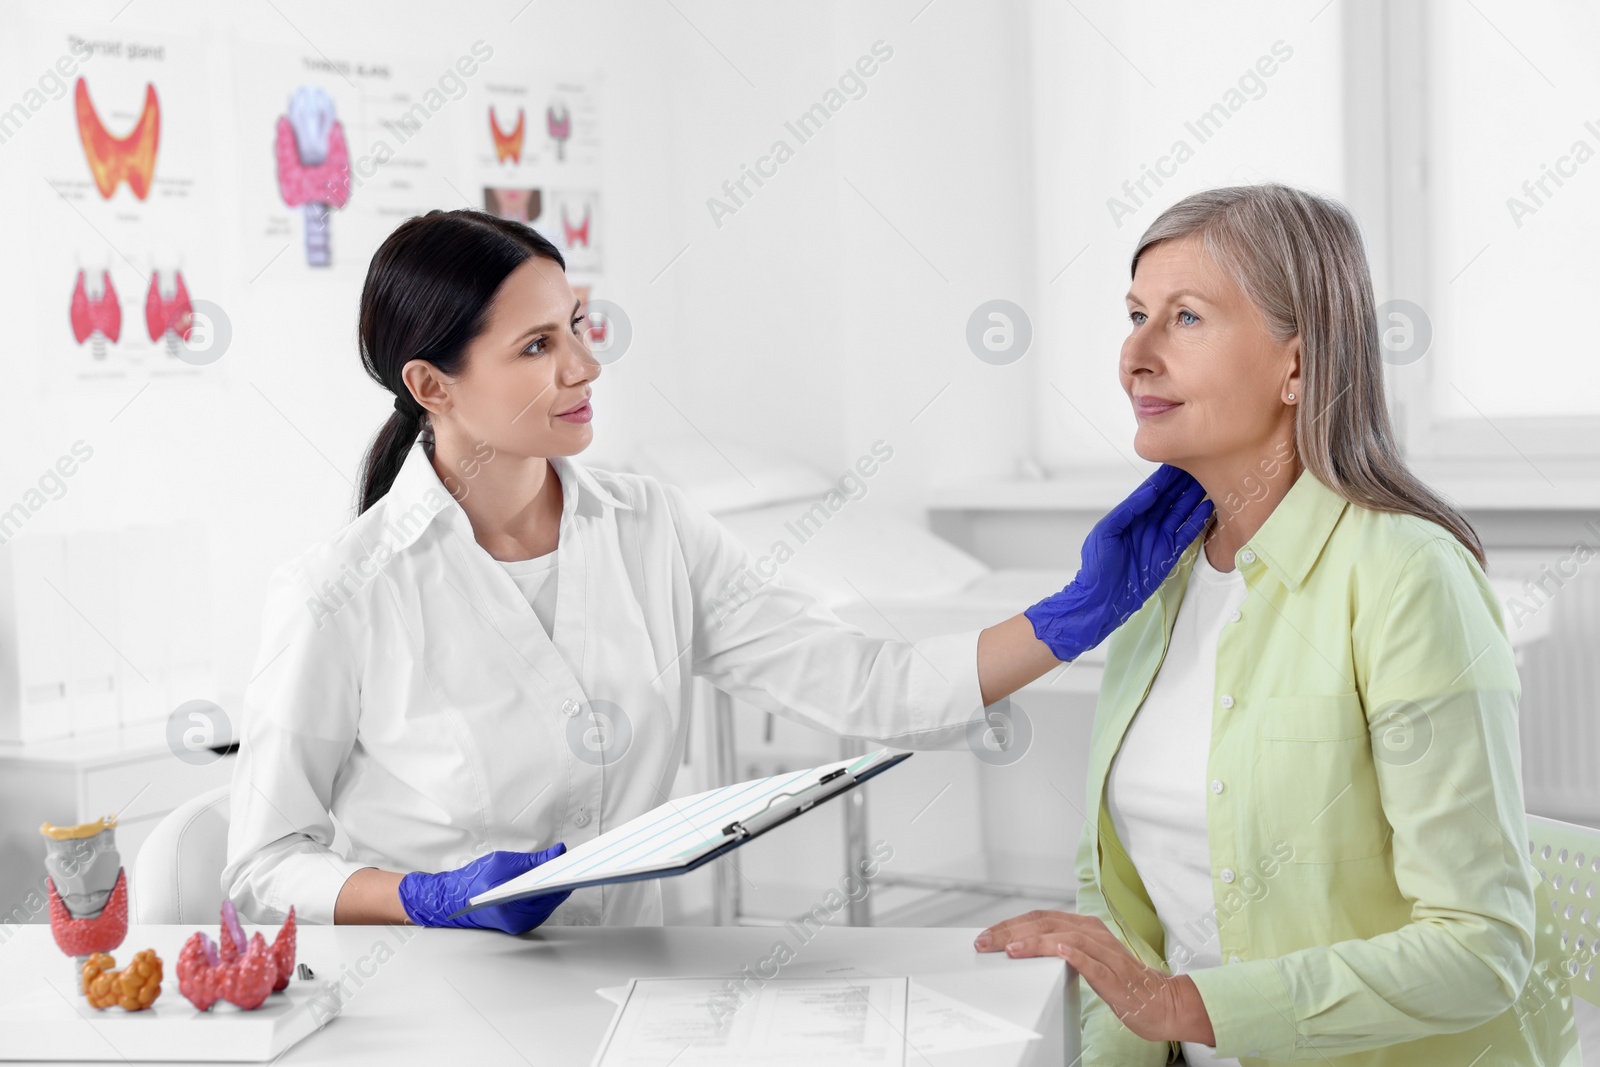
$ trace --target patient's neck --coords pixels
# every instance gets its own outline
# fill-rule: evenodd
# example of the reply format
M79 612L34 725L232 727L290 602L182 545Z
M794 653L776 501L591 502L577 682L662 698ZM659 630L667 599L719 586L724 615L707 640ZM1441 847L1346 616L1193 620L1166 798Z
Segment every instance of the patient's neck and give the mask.
M1214 506L1214 513L1205 531L1205 549L1209 563L1218 571L1234 570L1234 558L1239 549L1255 535L1290 490L1303 468L1292 449L1281 449L1268 455L1287 455L1282 461L1261 461L1257 452L1247 458L1222 461L1213 466L1186 466L1206 490Z

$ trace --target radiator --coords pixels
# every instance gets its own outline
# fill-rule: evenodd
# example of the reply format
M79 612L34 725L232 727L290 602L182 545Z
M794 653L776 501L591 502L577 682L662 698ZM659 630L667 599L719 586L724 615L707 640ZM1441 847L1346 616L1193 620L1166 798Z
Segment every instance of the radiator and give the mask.
M1506 598L1508 630L1516 634L1518 613L1527 621L1530 608L1541 616L1537 623L1549 625L1547 635L1522 649L1519 668L1522 685L1520 732L1526 809L1531 813L1600 828L1600 725L1595 694L1600 693L1600 555L1581 561L1569 551L1494 553L1490 573L1497 579L1515 578L1521 589L1514 599Z

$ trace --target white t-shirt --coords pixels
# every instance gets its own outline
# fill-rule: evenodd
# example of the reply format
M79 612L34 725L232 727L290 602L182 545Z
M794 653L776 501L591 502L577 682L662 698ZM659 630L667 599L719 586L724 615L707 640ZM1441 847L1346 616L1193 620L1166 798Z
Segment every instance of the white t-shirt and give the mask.
M553 636L553 624L555 615L557 584L557 549L532 559L519 561L498 561L512 578L529 602L536 616L547 633Z
M1115 830L1143 881L1165 931L1167 956L1173 974L1221 965L1209 855L1206 817L1208 793L1220 784L1207 781L1218 638L1223 627L1236 620L1249 592L1239 571L1215 571L1202 549L1191 572L1163 662L1147 696L1134 717L1108 773L1107 806ZM1237 1064L1237 1059L1215 1059L1212 1047L1185 1041L1183 1054L1190 1065Z

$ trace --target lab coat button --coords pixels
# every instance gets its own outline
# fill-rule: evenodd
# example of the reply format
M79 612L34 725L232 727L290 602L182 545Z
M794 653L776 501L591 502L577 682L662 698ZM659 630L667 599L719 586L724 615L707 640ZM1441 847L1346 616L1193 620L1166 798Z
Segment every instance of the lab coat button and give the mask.
M1215 794L1219 794L1223 791L1224 787L1221 780L1213 780L1210 785L1211 791Z
M564 713L569 717L576 716L581 707L577 700L569 698L563 702L561 706Z
M1221 706L1226 709L1231 709L1234 705L1234 700L1230 694L1224 694L1220 700Z
M590 816L585 812L581 811L574 817L574 823L579 827L586 827L590 821Z
M1234 871L1230 868L1224 868L1219 872L1219 876L1223 882L1230 883L1235 879Z
M1245 548L1240 553L1239 558L1242 563L1249 564L1256 562L1256 555L1250 548Z

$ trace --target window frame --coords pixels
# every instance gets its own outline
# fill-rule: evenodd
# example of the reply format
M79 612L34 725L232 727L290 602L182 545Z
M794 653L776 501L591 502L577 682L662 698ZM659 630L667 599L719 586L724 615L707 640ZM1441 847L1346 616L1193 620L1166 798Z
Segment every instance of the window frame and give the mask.
M1348 198L1366 235L1377 301L1403 297L1429 309L1443 306L1442 290L1448 282L1430 256L1435 225L1429 176L1442 172L1431 157L1428 137L1430 104L1437 96L1430 82L1429 28L1435 0L1411 4L1344 4L1345 61L1344 116ZM1477 469L1483 464L1498 465L1505 476L1549 477L1546 472L1600 462L1600 416L1445 416L1438 411L1435 398L1441 354L1431 354L1409 365L1385 367L1385 382L1401 447L1408 461L1439 471Z

